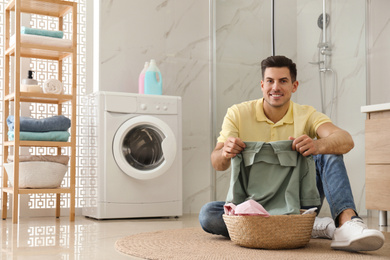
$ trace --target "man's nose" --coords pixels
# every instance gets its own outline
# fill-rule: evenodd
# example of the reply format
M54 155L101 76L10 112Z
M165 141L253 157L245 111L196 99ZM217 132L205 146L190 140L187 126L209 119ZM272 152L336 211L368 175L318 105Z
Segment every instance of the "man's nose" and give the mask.
M280 88L280 84L279 83L275 81L272 86L272 89L275 90L279 90Z

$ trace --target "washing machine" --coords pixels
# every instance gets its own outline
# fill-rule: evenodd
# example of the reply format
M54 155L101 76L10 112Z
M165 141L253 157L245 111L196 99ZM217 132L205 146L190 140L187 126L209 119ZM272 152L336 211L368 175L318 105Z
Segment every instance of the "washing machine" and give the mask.
M98 219L160 217L182 216L182 136L181 113L181 97L154 95L147 95L113 92L96 92L88 96L89 125L88 134L89 165L83 182L85 186L85 205L82 210L83 215Z

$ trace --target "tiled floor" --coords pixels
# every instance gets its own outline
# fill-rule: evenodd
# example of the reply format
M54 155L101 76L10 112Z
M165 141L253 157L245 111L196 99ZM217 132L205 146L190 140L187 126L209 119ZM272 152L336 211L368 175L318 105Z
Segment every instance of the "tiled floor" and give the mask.
M51 217L21 218L18 224L12 224L12 219L1 220L1 245L2 253L0 259L6 260L11 259L23 260L27 259L32 260L36 259L43 260L48 259L52 260L61 259L78 259L99 260L114 259L118 260L125 259L140 259L135 257L131 257L120 253L115 250L114 245L116 240L122 237L138 233L155 231L165 229L174 229L199 226L197 215L186 215L177 219L173 218L160 218L148 219L104 220L98 221L81 216L77 216L74 222L69 222L68 217L62 217L58 219ZM385 232L390 232L390 227L379 227L377 217L364 218L369 227L379 229Z
M74 259L103 260L113 259L117 260L126 259L140 259L122 254L116 251L114 247L115 241L122 237L144 232L148 232L166 229L176 229L188 227L195 227L199 226L197 215L186 215L177 219L173 218L136 219L114 220L96 220L77 215L74 222L70 222L68 217L62 217L58 219L51 217L20 218L19 224L12 224L12 219L1 220L1 245L2 253L0 259L4 260L13 259L22 260L29 259L49 260L63 259L70 260Z

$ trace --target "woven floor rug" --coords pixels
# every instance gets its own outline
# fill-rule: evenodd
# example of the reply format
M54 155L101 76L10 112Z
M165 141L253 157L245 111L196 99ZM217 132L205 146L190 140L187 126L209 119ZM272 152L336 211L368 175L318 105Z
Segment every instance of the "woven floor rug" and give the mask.
M321 239L311 239L308 245L304 248L288 250L270 250L252 249L241 247L236 245L228 239L218 236L205 233L201 228L186 228L184 229L168 230L138 234L122 238L116 241L115 247L119 251L125 254L147 259L158 259L163 260L167 259L178 260L184 260L188 259L195 260L205 259L210 260L227 260L274 259L306 259L310 260L317 259L325 260L334 259L390 259L390 233L385 233L386 239L385 245L379 250L371 252L358 253L333 250L330 247L331 240Z

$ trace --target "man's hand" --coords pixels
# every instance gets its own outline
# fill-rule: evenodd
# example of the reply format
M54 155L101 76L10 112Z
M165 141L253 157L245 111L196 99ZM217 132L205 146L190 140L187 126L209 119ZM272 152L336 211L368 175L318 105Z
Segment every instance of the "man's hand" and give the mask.
M214 168L219 171L223 171L229 168L231 160L231 159L244 150L245 146L245 144L240 138L230 137L223 143L221 142L217 144L214 150L211 155L211 161Z
M293 140L292 149L300 153L305 156L311 155L324 154L344 154L350 151L354 147L354 143L352 138L350 134L346 131L339 128L330 122L327 122L318 127L317 132L318 139L314 140L307 135L303 135L296 138L290 137L289 136L289 140Z
M302 135L302 136L295 138L294 138L290 136L289 139L289 140L293 140L292 146L292 150L296 151L303 155L304 156L315 155L319 153L318 151L318 147L316 145L315 140L306 135Z
M354 147L354 143L352 138L350 134L346 131L339 128L330 122L328 122L319 126L317 130L317 135L319 138L315 140L311 139L309 136L305 135L300 136L296 138L290 137L289 136L289 140L293 140L292 149L300 153L305 156L311 155L324 154L343 154L347 153Z
M245 146L244 142L239 138L232 137L228 137L228 138L225 142L222 149L222 156L229 159L234 157L238 154L242 152L244 150Z

